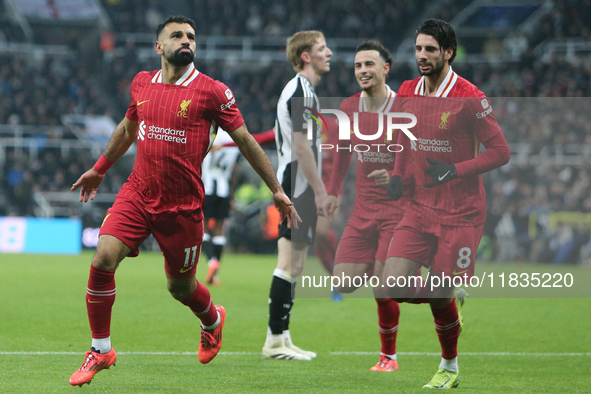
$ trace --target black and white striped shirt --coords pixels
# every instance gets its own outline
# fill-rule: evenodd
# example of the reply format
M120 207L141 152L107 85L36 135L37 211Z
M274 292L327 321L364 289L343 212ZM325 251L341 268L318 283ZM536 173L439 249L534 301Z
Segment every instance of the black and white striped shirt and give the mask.
M308 133L308 125L312 125L310 144L314 153L319 174L320 176L322 161L319 149L321 142L320 130L315 120L309 116L309 108L320 111L318 98L309 80L301 74L297 74L294 78L287 83L280 96L277 107L277 118L275 126L275 135L278 153L278 169L277 176L280 183L285 186L289 179L285 179L287 174L291 174L293 190L289 187L292 192L291 198L297 198L306 190L309 184L305 176L297 164L297 159L294 149L292 135L295 131Z

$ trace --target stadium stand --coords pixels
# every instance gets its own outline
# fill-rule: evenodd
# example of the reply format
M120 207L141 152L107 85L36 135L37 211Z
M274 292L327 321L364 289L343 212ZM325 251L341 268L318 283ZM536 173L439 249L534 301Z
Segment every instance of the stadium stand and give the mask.
M197 25L196 34L210 36L267 36L286 37L296 30L321 29L327 37L356 38L372 37L396 46L395 38L403 34L410 26L421 5L417 3L400 0L393 1L377 0L361 2L346 2L335 0L316 2L309 0L298 2L288 2L276 0L261 3L254 1L239 2L227 0L189 0L176 2L172 11L169 3L153 0L147 2L138 0L134 1L101 0L113 20L118 32L153 33L158 21L173 11L184 12L193 17ZM244 18L233 18L241 14ZM425 0L424 4L433 3Z

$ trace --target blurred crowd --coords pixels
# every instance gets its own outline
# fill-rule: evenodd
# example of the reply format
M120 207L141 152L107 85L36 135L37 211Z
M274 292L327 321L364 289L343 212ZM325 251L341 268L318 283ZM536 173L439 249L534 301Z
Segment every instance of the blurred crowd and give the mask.
M551 98L495 98L491 100L498 120L508 141L513 148L513 156L511 164L482 178L487 182L488 212L485 233L498 248L498 253L488 253L499 260L512 260L516 258L529 261L564 263L571 262L589 263L588 245L591 221L584 215L591 213L591 150L586 147L591 147L591 116L588 111L591 98ZM580 212L582 215L571 216L564 220L562 212Z
M65 114L88 114L103 113L107 110L95 80L91 76L89 70L83 67L79 59L74 56L48 55L39 59L23 54L12 54L0 57L0 124L16 124L52 126L61 124L60 115Z
M37 204L33 201L34 192L69 192L72 184L87 170L97 161L85 150L71 150L68 154L64 154L60 149L52 148L46 148L41 150L37 158L32 158L26 150L19 154L15 149L7 148L4 166L3 176L0 180L0 216L36 216L35 208ZM126 178L119 171L115 170L107 176L101 185L101 193L117 193ZM71 212L76 216L79 216L79 210L74 206ZM63 202L62 206L70 205Z
M375 0L353 1L331 0L321 1L305 0L294 2L275 0L249 1L215 0L187 0L177 1L172 10L170 2L154 0L145 1L141 0L102 0L118 32L138 32L151 33L155 32L157 25L172 12L184 12L196 21L198 35L244 36L287 36L298 30L320 29L329 37L356 38L373 38L378 39L389 45L396 45L394 39L404 34L414 16L433 1L429 0L418 2L399 0Z
M591 146L591 126L586 113L591 95L591 67L590 62L556 57L545 63L534 55L533 48L546 38L588 37L591 0L555 1L555 11L543 17L534 35L511 35L501 47L512 53L507 61L492 60L484 63L462 63L460 56L453 66L455 71L478 86L492 100L496 116L511 147L526 147L530 160L513 161L507 167L483 176L488 194L488 218L481 253L483 259L566 262L587 261L591 255L590 230L586 222L561 221L559 225L550 225L552 212L570 211L591 212L591 158L580 152L572 154L581 159L574 164L555 161L552 151L559 145ZM158 57L141 61L133 45L103 64L99 73L90 72L80 57L51 55L34 57L17 54L0 58L0 124L10 125L59 126L63 114L108 114L118 121L125 113L129 100L129 86L137 71L159 69ZM407 25L418 12L416 2L366 0L361 2L339 1L293 3L276 1L242 2L203 0L187 0L176 3L179 10L195 17L199 34L284 36L301 29L322 29L328 37L379 38L394 51L398 44L392 40L412 27ZM95 160L87 150L64 153L58 149L43 148L37 157L7 147L0 179L0 215L34 215L32 199L34 191L65 191ZM295 74L288 62L245 68L223 62L210 62L197 59L195 63L200 71L225 83L233 90L250 131L257 134L273 127L277 100L284 85ZM102 0L119 32L154 32L155 26L169 14L161 1ZM359 92L351 64L335 61L316 89L319 97L346 97ZM403 81L417 76L416 70L407 63L396 63L387 81L395 91ZM116 192L127 176L125 171L115 171L100 188L102 192ZM439 16L446 19L469 1L457 1L442 9ZM66 133L45 138L77 138L72 134ZM231 21L225 15L248 15ZM0 8L2 19L6 13Z
M553 0L553 9L545 15L536 31L536 37L535 42L536 44L546 39L575 38L579 38L583 40L588 40L591 34L591 26L588 24L591 19L591 0Z
M484 232L488 242L481 251L486 259L495 259L499 261L510 261L553 262L557 264L578 263L589 265L591 247L589 236L591 229L591 160L584 161L582 167L572 166L554 165L551 159L540 165L529 165L515 166L483 176L487 187L487 221ZM575 215L564 214L572 212L578 213Z

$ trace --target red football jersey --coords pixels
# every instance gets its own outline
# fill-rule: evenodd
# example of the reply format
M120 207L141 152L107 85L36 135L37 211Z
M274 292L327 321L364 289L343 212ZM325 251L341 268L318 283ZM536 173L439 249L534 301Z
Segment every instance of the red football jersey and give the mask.
M244 123L232 92L227 86L202 74L191 64L189 70L174 84L162 84L162 71L141 72L136 75L130 87L131 103L126 114L126 118L139 122L137 142L137 154L133 171L118 194L139 201L149 213L176 212L195 219L201 219L204 194L201 172L202 162L212 142L218 126L230 132L236 129Z
M399 222L408 204L409 194L407 190L399 201L393 201L386 194L387 188L378 186L374 179L366 177L375 170L386 169L389 173L394 169L396 150L400 149L394 145L399 130L393 132L393 142L387 140L386 125L387 125L386 114L392 109L396 94L388 88L388 96L382 106L377 113L367 112L363 94L359 93L345 100L339 109L349 115L351 133L349 141L337 141L334 145L339 147L338 153L335 151L334 167L328 187L328 194L336 195L341 186L353 155L357 157L356 183L355 187L357 194L353 213L360 217L370 219L391 219ZM360 134L367 136L375 135L379 128L380 116L383 129L381 137L371 140L362 140L355 132L354 113L358 114L357 126Z
M414 165L415 189L409 210L417 212L427 220L444 225L457 226L474 226L484 223L486 214L486 201L485 192L480 175L462 176L458 168L458 179L427 189L423 185L432 182L431 176L424 174L424 169L431 165L426 161L427 157L449 164L455 164L476 158L479 152L480 141L486 142L502 131L492 113L492 107L489 101L477 87L457 75L451 68L435 97L424 97L425 82L423 77L410 81L405 81L399 89L395 107L397 112L413 113L417 118L417 125L410 130L419 140L413 141L401 132L397 142L405 147L398 160L394 174L401 175L398 162L408 162L410 154Z

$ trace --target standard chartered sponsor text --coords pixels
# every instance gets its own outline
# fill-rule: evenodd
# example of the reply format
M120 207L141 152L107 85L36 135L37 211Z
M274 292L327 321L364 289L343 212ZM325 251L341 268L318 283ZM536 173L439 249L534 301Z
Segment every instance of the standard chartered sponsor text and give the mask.
M390 163L394 161L394 155L391 153L369 152L370 151L362 152L357 151L357 157L359 161L364 162Z
M418 149L429 152L452 152L452 148L449 140L427 139L419 138L417 142L418 142Z
M148 129L147 138L152 139L161 140L169 142L174 142L184 144L187 142L186 131L184 130L177 130L170 128L164 128L152 125Z

